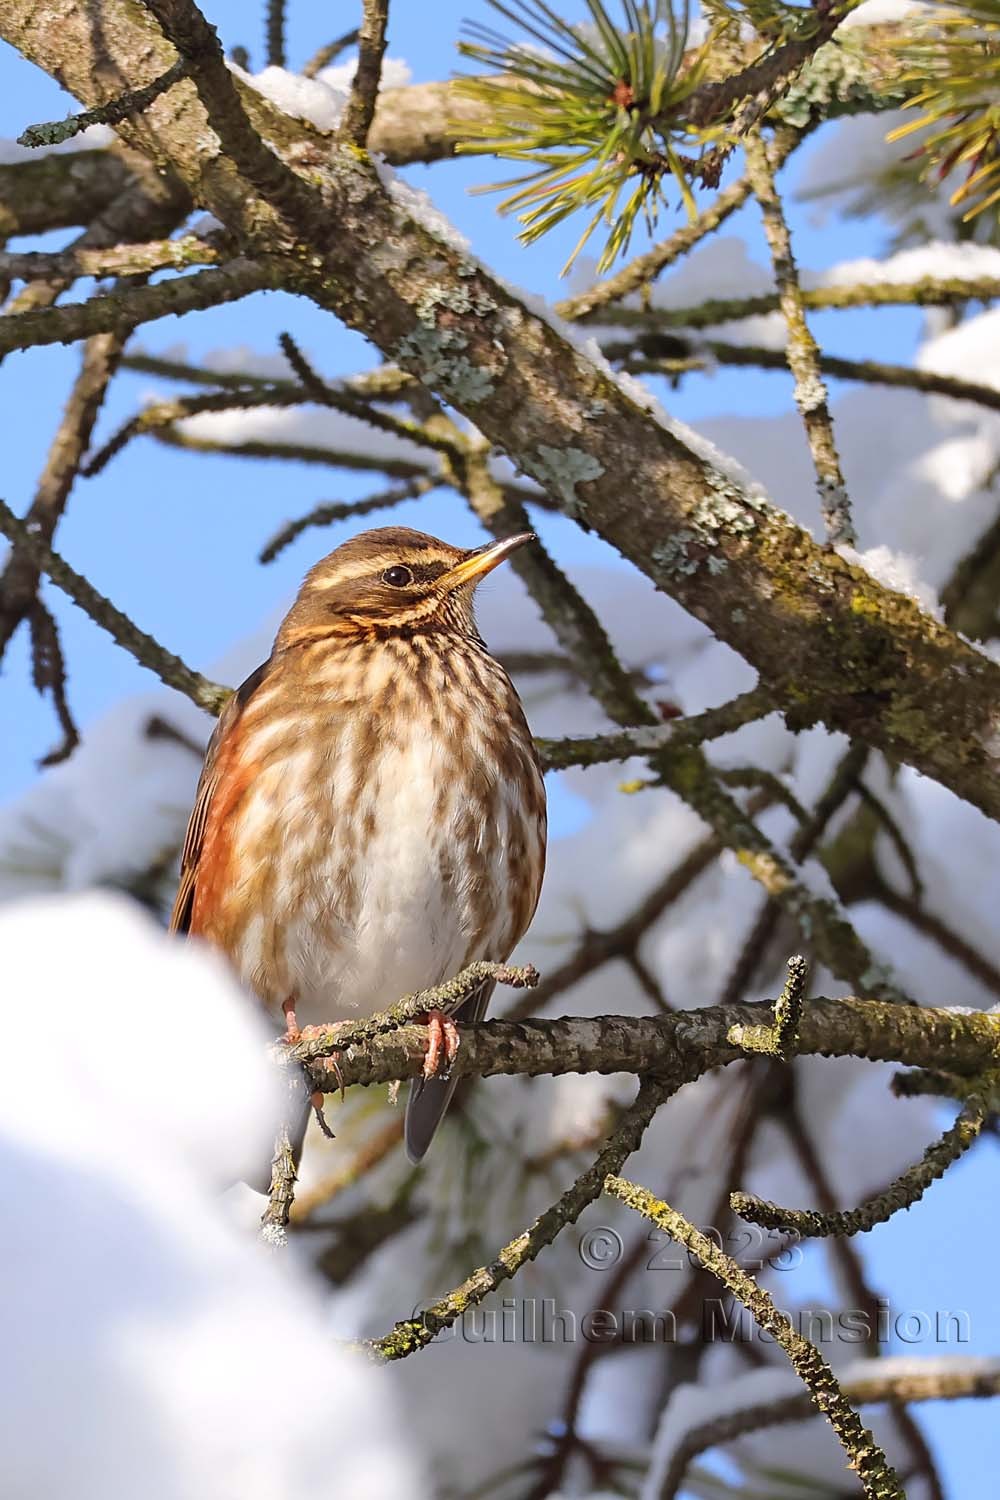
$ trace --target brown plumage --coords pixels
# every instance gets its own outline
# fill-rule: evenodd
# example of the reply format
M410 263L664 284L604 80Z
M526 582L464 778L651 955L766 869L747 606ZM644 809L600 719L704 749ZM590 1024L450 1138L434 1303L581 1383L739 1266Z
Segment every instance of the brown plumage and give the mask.
M271 655L229 700L210 742L185 843L171 928L200 936L224 952L242 981L294 1035L297 1027L374 1013L406 994L436 985L476 959L505 961L532 919L543 874L546 824L544 788L528 727L513 685L478 635L472 606L475 585L528 535L465 552L405 527L367 531L344 544L312 568L279 631ZM407 1112L406 1147L414 1160L422 1157L452 1094L449 1080L436 1076L414 1083ZM488 984L456 1013L460 1021L482 1017L493 988Z

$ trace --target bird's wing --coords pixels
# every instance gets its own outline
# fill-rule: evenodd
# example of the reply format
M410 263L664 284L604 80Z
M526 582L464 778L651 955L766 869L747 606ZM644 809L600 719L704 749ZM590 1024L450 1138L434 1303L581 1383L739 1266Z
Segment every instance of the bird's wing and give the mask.
M189 930L199 869L200 859L208 813L218 780L217 768L220 748L237 725L249 700L268 674L270 661L257 668L229 698L220 716L210 739L182 849L179 884L169 924L169 931L183 934Z

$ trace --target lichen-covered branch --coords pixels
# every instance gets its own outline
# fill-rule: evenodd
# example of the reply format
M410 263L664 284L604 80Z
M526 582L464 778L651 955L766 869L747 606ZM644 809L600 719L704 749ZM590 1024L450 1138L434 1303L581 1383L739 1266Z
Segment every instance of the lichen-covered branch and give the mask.
M938 1400L987 1399L1000 1395L1000 1361L956 1356L925 1370L884 1370L874 1366L868 1374L841 1379L842 1394L856 1407L885 1403L898 1404ZM659 1484L658 1500L675 1500L688 1466L701 1453L750 1433L777 1425L804 1421L815 1413L811 1395L804 1391L767 1402L742 1408L687 1429L674 1451Z
M771 697L763 687L756 687L715 708L663 723L624 729L618 732L592 736L575 736L558 739L536 738L535 745L544 768L548 770L625 760L638 756L653 756L670 745L702 743L734 732L746 724L764 717L773 711Z
M807 309L839 309L901 305L920 306L946 306L969 301L990 302L1000 297L1000 280L993 277L926 277L909 282L869 282L801 289L803 307ZM742 297L714 298L685 307L609 308L598 310L593 320L608 325L645 329L671 328L696 329L781 311L779 295L775 292Z
M225 266L150 285L130 287L89 298L83 302L6 315L0 319L0 355L14 350L59 343L65 344L100 333L112 333L124 338L141 324L169 315L179 315L236 300L276 283L274 267L240 258Z
M230 695L231 690L213 682L193 670L144 632L49 547L34 530L30 530L0 499L0 530L10 542L24 553L38 572L43 572L80 608L138 661L152 671L167 685L183 693L199 707L213 714L218 714Z
M458 1077L485 1077L499 1074L531 1076L622 1072L683 1080L747 1057L741 1041L742 1030L771 1020L773 1001L682 1010L649 1016L612 1015L583 1018L496 1020L463 1026L461 1044L451 1068ZM995 1015L897 1004L848 996L836 999L813 998L803 1010L795 1055L853 1056L974 1078L1000 1065L1000 1019ZM335 1024L281 1052L284 1059L311 1064L315 1088L330 1091L340 1087L324 1069L324 1060L335 1053L344 1084L372 1084L419 1076L427 1054L427 1027L408 1024L358 1044L346 1042Z
M648 1078L641 1083L634 1104L626 1111L592 1165L583 1172L557 1202L539 1216L525 1231L501 1249L490 1263L477 1269L449 1294L425 1309L419 1317L400 1321L387 1334L366 1346L380 1360L397 1360L418 1351L484 1299L542 1251L600 1195L608 1173L617 1171L638 1147L648 1124L671 1090Z
M651 1221L697 1258L751 1314L760 1328L772 1336L784 1350L796 1374L802 1379L815 1406L827 1417L847 1455L849 1467L856 1471L868 1500L906 1500L901 1485L871 1432L864 1427L818 1349L795 1330L790 1320L775 1305L770 1295L704 1234L667 1203L654 1197L648 1190L617 1176L609 1176L604 1186L609 1193Z
M787 978L781 993L775 1002L773 1023L756 1029L744 1027L741 1032L740 1043L747 1052L759 1053L781 1060L787 1060L795 1048L809 970L809 965L804 957L797 955L787 959Z
M778 1227L796 1231L804 1237L848 1236L867 1231L888 1220L893 1214L918 1202L927 1190L977 1140L991 1106L991 1089L996 1090L994 1080L985 1080L983 1090L971 1093L953 1126L924 1152L920 1162L907 1169L886 1189L870 1198L853 1210L828 1212L789 1209L741 1192L733 1193L730 1198L731 1208L743 1218L765 1227Z
M62 120L30 126L17 138L20 145L31 148L51 146L67 140L95 124L115 125L131 115L140 113L187 74L187 61L179 57L167 70L147 85L130 89L107 103Z
M61 252L0 252L0 275L11 279L30 280L53 277L68 281L84 276L97 278L150 273L166 269L185 269L192 266L217 264L221 258L220 247L195 235L187 235L179 238L133 245L118 244L101 248L82 246Z
M789 230L764 141L756 129L744 141L747 175L762 212L765 236L770 249L781 311L787 327L786 357L795 381L795 400L804 424L816 474L822 517L830 544L853 545L857 539L851 516L850 503L835 443L826 387L821 377L818 345L808 325Z

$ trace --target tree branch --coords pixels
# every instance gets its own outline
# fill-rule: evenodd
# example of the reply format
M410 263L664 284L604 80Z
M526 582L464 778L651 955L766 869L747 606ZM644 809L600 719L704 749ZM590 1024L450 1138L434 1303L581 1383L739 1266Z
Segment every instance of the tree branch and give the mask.
M218 714L231 694L231 690L213 682L194 671L139 628L84 578L74 570L0 500L0 531L27 556L37 570L44 573L121 646L168 685L183 693L199 707L212 714Z
M823 1212L789 1209L741 1192L733 1193L730 1198L731 1208L743 1218L762 1226L789 1229L809 1238L852 1235L868 1231L884 1222L901 1209L907 1209L920 1200L928 1189L978 1138L991 1106L990 1097L997 1084L995 1078L985 1080L982 1089L974 1088L953 1126L925 1151L920 1162L905 1170L889 1187L850 1211Z
M219 247L196 235L187 235L180 238L140 244L118 244L102 248L79 247L56 253L32 252L0 252L0 274L14 280L33 280L52 277L68 282L83 276L97 278L151 273L166 269L186 269L192 265L217 265L222 257Z
M500 1250L489 1264L479 1268L451 1293L424 1310L420 1317L398 1322L390 1332L366 1346L380 1360L399 1360L427 1346L438 1334L454 1324L471 1307L476 1306L552 1242L564 1228L577 1220L584 1209L600 1195L608 1172L617 1171L640 1144L646 1128L670 1090L648 1078L641 1083L635 1101L620 1120L593 1164L584 1171L554 1205L541 1214L525 1231Z
M635 374L649 373L673 376L690 371L709 370L714 363L739 367L754 367L783 371L788 369L786 355L781 351L753 345L737 345L714 339L687 339L673 335L654 334L639 337L632 343L625 342L601 344L605 357ZM847 359L818 350L818 365L821 372L839 379L906 389L967 401L1000 411L1000 389L973 381L907 366L872 360Z
M640 1186L611 1175L604 1184L607 1191L659 1227L689 1251L747 1308L760 1328L770 1334L785 1351L794 1370L807 1387L814 1405L827 1417L847 1455L849 1467L856 1471L868 1500L905 1500L904 1493L892 1468L870 1432L862 1424L820 1352L793 1328L791 1321L777 1309L770 1295L705 1235L669 1205Z
M997 1361L955 1358L945 1367L900 1372L876 1369L862 1376L841 1379L843 1395L856 1407L886 1402L895 1403L994 1397L1000 1394L1000 1365ZM688 1466L701 1453L750 1433L775 1425L804 1421L815 1413L809 1392L798 1392L787 1397L747 1407L710 1420L688 1429L671 1455L658 1492L658 1500L675 1500Z
M133 287L95 296L83 302L8 315L0 318L0 355L15 350L60 343L64 344L99 333L113 333L124 339L137 325L169 315L178 315L230 302L276 284L274 265L239 258L225 266L150 285Z
M59 121L30 126L17 138L18 144L30 148L51 146L62 142L97 124L116 125L131 115L140 113L187 74L188 65L185 59L179 57L167 70L149 84L129 90L105 104Z
M387 0L363 0L363 20L358 35L358 61L349 99L338 130L338 138L361 148L365 147L374 116L386 43L389 4Z
M682 1010L651 1016L605 1016L548 1020L496 1020L462 1027L462 1041L451 1069L457 1077L526 1076L626 1072L678 1082L747 1057L741 1039L743 1030L771 1020L773 1001ZM1000 1065L1000 1018L990 1014L912 1006L846 997L811 999L803 1011L794 1055L852 1056L974 1077ZM420 1075L427 1053L427 1028L410 1024L357 1045L342 1041L347 1023L332 1024L316 1037L282 1050L283 1059L310 1064L315 1088L329 1092L339 1088L321 1061L335 1053L345 1085L381 1083Z

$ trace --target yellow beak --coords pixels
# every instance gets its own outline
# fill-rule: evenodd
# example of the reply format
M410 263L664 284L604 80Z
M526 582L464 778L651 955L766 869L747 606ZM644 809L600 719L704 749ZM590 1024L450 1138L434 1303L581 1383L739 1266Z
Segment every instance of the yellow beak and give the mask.
M457 564L440 578L438 585L448 590L479 580L506 560L516 549L537 539L533 533L522 533L498 541L490 545L471 551Z

